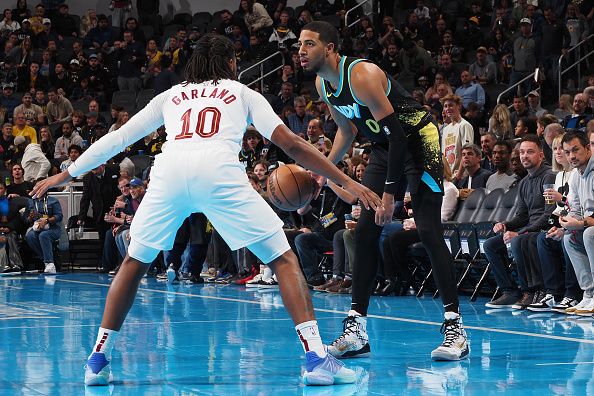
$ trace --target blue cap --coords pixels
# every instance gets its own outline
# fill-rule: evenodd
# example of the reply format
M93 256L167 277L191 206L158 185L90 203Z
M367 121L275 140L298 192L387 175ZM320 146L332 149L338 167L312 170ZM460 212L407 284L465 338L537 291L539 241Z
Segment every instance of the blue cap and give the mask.
M130 180L130 183L129 183L131 187L137 187L144 186L144 185L143 181L138 178L132 178L134 179Z

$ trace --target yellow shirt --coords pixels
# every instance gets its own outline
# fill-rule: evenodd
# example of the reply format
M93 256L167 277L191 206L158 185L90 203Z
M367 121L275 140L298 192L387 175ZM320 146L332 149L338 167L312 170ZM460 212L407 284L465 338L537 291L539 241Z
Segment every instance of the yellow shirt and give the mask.
M23 129L19 129L18 126L14 125L13 127L12 134L14 137L21 136L27 137L29 138L31 143L37 143L37 133L35 129L27 125L25 125Z

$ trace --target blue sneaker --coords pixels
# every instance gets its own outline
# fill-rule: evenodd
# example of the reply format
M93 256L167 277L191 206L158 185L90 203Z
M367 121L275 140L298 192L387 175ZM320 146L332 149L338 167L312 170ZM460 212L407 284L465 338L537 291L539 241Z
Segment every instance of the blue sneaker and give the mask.
M85 385L92 386L104 386L109 384L113 379L109 362L106 358L104 353L94 352L89 358L85 367Z
M356 382L356 372L347 368L329 353L324 358L320 358L316 352L310 351L306 353L306 371L303 377L303 381L305 385L329 385L348 384Z

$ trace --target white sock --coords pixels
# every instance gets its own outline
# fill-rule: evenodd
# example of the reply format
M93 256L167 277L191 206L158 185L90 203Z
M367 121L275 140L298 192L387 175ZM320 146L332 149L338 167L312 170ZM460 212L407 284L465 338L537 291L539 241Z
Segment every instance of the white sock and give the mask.
M303 347L305 352L312 351L316 352L317 355L322 358L326 357L326 350L322 342L318 329L317 321L313 320L296 325L295 328Z
M364 316L362 315L358 312L352 309L350 310L349 311L347 315L350 316L356 317L357 316Z
M100 327L98 333L97 339L94 347L92 352L97 352L104 353L108 361L111 357L111 353L116 339L118 334L118 331L113 330Z

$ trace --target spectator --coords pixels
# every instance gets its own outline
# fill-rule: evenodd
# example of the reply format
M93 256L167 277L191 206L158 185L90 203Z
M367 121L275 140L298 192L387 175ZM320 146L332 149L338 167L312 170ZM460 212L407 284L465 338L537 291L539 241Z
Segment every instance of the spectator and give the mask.
M332 143L331 140L324 136L324 131L322 121L315 118L310 120L308 124L307 131L308 141L313 145L317 147L324 154L329 153L332 147ZM322 141L323 143L319 142Z
M592 114L587 114L585 110L588 104L586 99L587 99L583 93L579 93L574 96L573 103L573 110L572 114L565 117L562 122L563 127L570 129L578 129L584 132L588 121L592 118Z
M412 88L420 75L427 75L435 66L435 64L429 53L424 49L419 47L412 41L405 41L399 55L399 62L401 69L399 77L405 87Z
M594 311L594 286L592 264L594 257L588 253L591 249L592 233L594 229L591 225L594 208L594 198L592 188L593 169L594 163L588 138L581 133L571 132L563 136L562 144L571 165L577 169L578 173L570 181L571 199L569 203L570 209L568 216L559 218L560 226L569 231L563 238L564 245L571 260L579 285L584 292L582 301L574 307L567 309L566 313L585 315L591 315Z
M234 16L229 10L225 9L220 12L221 22L217 28L217 32L222 35L225 35L230 38L232 37L233 33L234 26L238 26L243 34L247 36L250 34L244 20L241 18Z
M41 127L39 132L40 136L40 144L41 150L50 163L53 164L55 148L55 144L50 129L46 126ZM56 174L50 171L50 175Z
M287 81L282 83L281 88L280 94L272 100L271 105L276 114L280 114L283 108L288 105L292 104L296 96L293 92L295 86L291 82Z
M541 36L540 63L546 77L543 87L546 88L551 98L557 96L558 78L558 71L559 57L567 52L570 47L571 37L566 25L555 16L554 11L551 7L546 7L543 12L544 20L541 26L542 31Z
M15 85L18 81L18 73L16 68L14 64L15 63L13 58L7 55L1 59L4 54L0 54L0 59L3 60L3 64L0 62L0 84L11 84Z
M115 32L109 25L108 17L101 13L97 18L97 26L88 32L84 39L84 47L98 51L103 51L107 52L113 45L116 37ZM80 43L74 42L76 43L80 45Z
M528 172L529 176L520 181L518 195L519 199L517 212L510 221L496 223L492 230L496 235L488 239L484 244L485 255L489 261L498 286L503 294L497 299L486 304L490 308L499 308L512 307L518 309L524 309L534 302L535 294L539 292L542 285L542 275L539 264L533 258L538 256L536 248L536 239L542 229L548 228L548 220L554 208L554 204L546 204L543 195L543 184L554 184L555 176L544 162L544 157L539 139L533 135L528 135L521 140L519 152L522 164ZM518 267L518 275L522 297L518 297L518 289L509 271L504 258L510 249Z
M15 150L14 145L14 137L12 134L13 126L9 123L4 123L2 126L2 132L0 136L0 158L2 159L2 163L5 163L6 160L10 160L13 158Z
M0 35L5 36L9 33L17 31L21 28L20 24L15 20L13 20L12 15L12 9L5 9L3 13L3 19L0 23Z
M297 41L297 37L287 26L283 25L278 25L273 31L269 38L269 42L274 43L278 45L279 50L286 50L290 49L293 44ZM248 45L248 41L245 36L241 36L243 41Z
M34 47L39 48L47 48L49 45L49 41L53 41L57 42L61 40L59 40L59 36L52 28L52 21L48 18L43 18L43 30L35 36Z
M82 136L83 141L87 141L87 144L90 144L100 138L101 126L98 120L99 116L97 112L90 112L86 114L86 125L82 129L81 138Z
M14 88L14 84L10 83L2 84L2 96L0 99L0 105L6 109L6 113L10 118L10 115L14 114L14 110L19 104L18 99L13 96Z
M534 123L532 118L523 117L518 120L514 129L514 135L516 139L520 139L525 136L529 134L534 134L535 132ZM546 152L547 149L544 147L545 153L545 160L547 156Z
M470 73L467 69L461 73L461 80L462 84L456 89L455 94L462 98L463 106L464 108L468 108L469 104L472 102L477 103L482 113L485 103L485 93L481 85L474 82Z
M558 102L558 106L555 110L553 114L558 120L562 120L573 113L573 109L572 105L573 99L570 94L562 94L559 98Z
M454 183L459 190L459 196L461 200L465 200L470 194L474 190L478 188L484 188L488 179L492 173L480 166L481 155L481 151L479 147L471 143L463 145L461 152L461 168L464 169L466 176Z
M7 190L5 184L0 181L0 273L5 272L14 272L24 270L23 262L19 250L17 242L17 238L18 226L22 223L20 219L21 215L18 211L17 205L12 204L7 196Z
M514 40L513 51L513 58L514 64L511 72L509 86L511 87L532 73L540 62L540 40L532 36L532 21L527 18L521 18L520 25L521 36ZM530 91L530 81L526 81L520 85L521 89L524 94Z
M78 224L81 225L86 223L89 206L92 206L92 224L86 224L86 226L93 226L98 230L102 248L105 243L106 232L110 231L111 226L104 221L104 216L120 194L118 186L119 168L113 165L101 165L86 174L83 178L83 191L80 203L80 210L78 216ZM103 271L110 271L116 267L103 267Z
M511 168L511 163L510 159L512 151L512 145L507 141L499 141L494 144L492 156L494 165L496 170L488 179L485 186L488 191L492 191L499 188L503 189L506 193L517 181L517 176Z
M17 113L15 117L15 123L12 133L14 137L20 136L27 137L31 143L37 143L38 141L37 137L37 133L34 128L31 127L26 124L26 119L24 113Z
M29 182L24 179L24 171L23 167L19 164L15 164L11 166L11 171L12 179L10 185L7 186L7 191L9 198L13 198L19 196L29 198L29 194L33 188L33 183Z
M27 4L26 0L17 0L16 5L17 3L16 8L12 10L12 15L14 20L21 21L26 18L30 18L31 17L31 13L27 5Z
M387 45L385 53L378 65L390 75L395 78L397 77L400 71L399 57L398 48L395 43L391 43Z
M542 108L540 104L540 95L538 91L534 90L529 93L527 97L528 101L528 112L532 115L538 118L549 112Z
M510 119L512 128L515 128L518 120L523 117L527 117L531 115L528 110L526 105L526 101L525 97L516 95L513 100L513 110L510 115Z
M133 31L127 30L123 34L124 38L123 42L119 42L115 46L116 50L114 56L119 59L121 59L118 78L118 86L120 90L128 90L137 92L142 88L142 83L140 78L142 74L141 69L146 58L144 46L140 43L134 40Z
M82 44L78 41L74 41L72 44L72 51L70 65L70 70L71 76L74 74L78 76L81 68L87 65L87 55L84 51ZM73 82L78 82L73 76Z
M122 30L122 35L120 35L121 40L123 37L123 33L126 29L132 31L133 35L135 41L141 43L145 46L147 41L143 31L140 27L136 18L132 17L128 17L125 24L124 28L120 30ZM185 28L181 27L178 31L178 34L182 29L185 33Z
M257 191L261 192L265 192L267 190L268 170L270 164L265 160L261 160L256 162L253 168L253 173L257 176L258 180L258 186Z
M130 15L132 8L132 0L112 0L109 7L112 12L112 23L113 27L118 28L126 26L124 22L130 17Z
M293 103L294 107L295 113L291 114L287 117L288 119L288 125L291 130L296 134L304 138L305 138L309 121L315 118L310 114L306 112L306 106L307 102L303 96L299 96L295 98Z
M42 197L32 200L28 209L27 221L32 227L27 231L26 238L27 244L35 253L38 257L42 258L45 266L44 273L52 274L56 273L56 268L54 263L53 248L55 242L60 239L61 231L62 233L61 224L63 218L62 209L59 201L54 197L50 196L46 193Z
M64 161L68 158L70 149L72 145L82 146L83 141L82 137L74 130L73 124L69 121L63 123L61 128L62 134L56 141L55 150L53 157L60 162Z
M497 141L497 137L491 133L487 132L482 134L480 138L480 146L482 153L482 158L480 164L481 168L483 168L493 173L496 169L494 165L492 157L492 153L494 146Z
M305 222L310 226L302 228L302 233L296 236L295 241L296 251L302 268L308 284L312 286L320 286L326 282L317 265L317 254L332 250L334 233L344 228L345 222L344 215L350 212L351 204L356 203L356 198L333 183L320 188L312 202L297 211L299 215L306 216L310 221Z
M71 117L74 110L70 101L58 93L55 88L49 88L48 95L49 101L47 105L47 111L48 121L50 125L55 125L67 121L71 120Z
M455 174L454 180L458 180L462 177L458 172L460 168L462 146L466 144L473 143L474 139L474 132L472 127L469 122L463 119L460 112L462 103L462 99L458 96L454 95L446 95L441 101L446 115L451 122L442 128L442 152L446 159L452 173Z
M80 80L78 85L75 86L70 96L70 100L73 102L89 101L98 98L98 94L91 88L89 83L89 79L85 77Z
M24 180L31 182L35 182L48 177L48 173L51 167L50 163L43 153L39 144L31 143L27 137L21 136L16 136L14 142L14 144L23 155L21 163L24 173Z
M37 122L43 115L43 111L41 107L37 104L33 104L32 94L28 92L22 95L22 104L18 106L14 109L14 118L16 119L17 114L22 113L25 117L26 121L32 123Z
M542 140L544 140L543 148L545 156L545 162L552 165L552 145L553 141L557 136L561 135L565 132L562 126L558 123L554 123L548 125L545 129L543 135Z
M489 125L488 132L492 133L496 136L498 140L504 140L509 139L513 137L511 121L511 116L508 107L504 104L497 104L493 110L492 116L489 119Z
M129 112L123 110L119 112L117 121L109 128L108 133L115 131L125 124L130 119Z
M155 70L156 75L154 79L154 83L155 95L156 95L167 90L173 86L179 84L179 79L178 75L174 73L171 58L165 55L163 55L160 60L160 62L156 65Z
M442 74L446 79L448 83L451 87L457 87L461 85L461 79L460 81L461 72L458 68L453 66L451 55L447 54L443 54L440 58L439 62L440 66L438 69L438 73Z
M254 34L261 31L269 33L267 28L269 28L273 25L273 21L262 4L256 3L252 0L241 0L239 12L243 17L246 25L250 34ZM269 34L264 33L264 37Z
M18 84L18 91L23 92L28 92L33 93L39 90L47 90L48 86L48 79L39 73L39 62L32 61L29 65L28 71L26 72L22 71Z
M494 62L489 60L487 54L487 49L482 46L477 49L476 54L476 61L470 65L469 70L471 75L475 81L482 85L496 83L497 75L497 68Z
M91 54L88 59L88 65L83 68L80 74L81 80L87 78L91 89L99 94L104 95L108 84L106 84L109 80L108 74L103 66L99 61L97 54Z
M82 148L78 145L74 144L68 147L68 155L67 159L66 159L60 163L60 170L61 172L67 169L82 153Z
M29 20L33 32L35 36L40 33L44 30L43 21L45 19L45 9L42 4L38 4L35 8L34 12L34 16L30 17Z
M96 10L92 9L88 9L82 17L80 27L80 32L79 36L85 38L88 33L93 28L97 27L98 21Z

